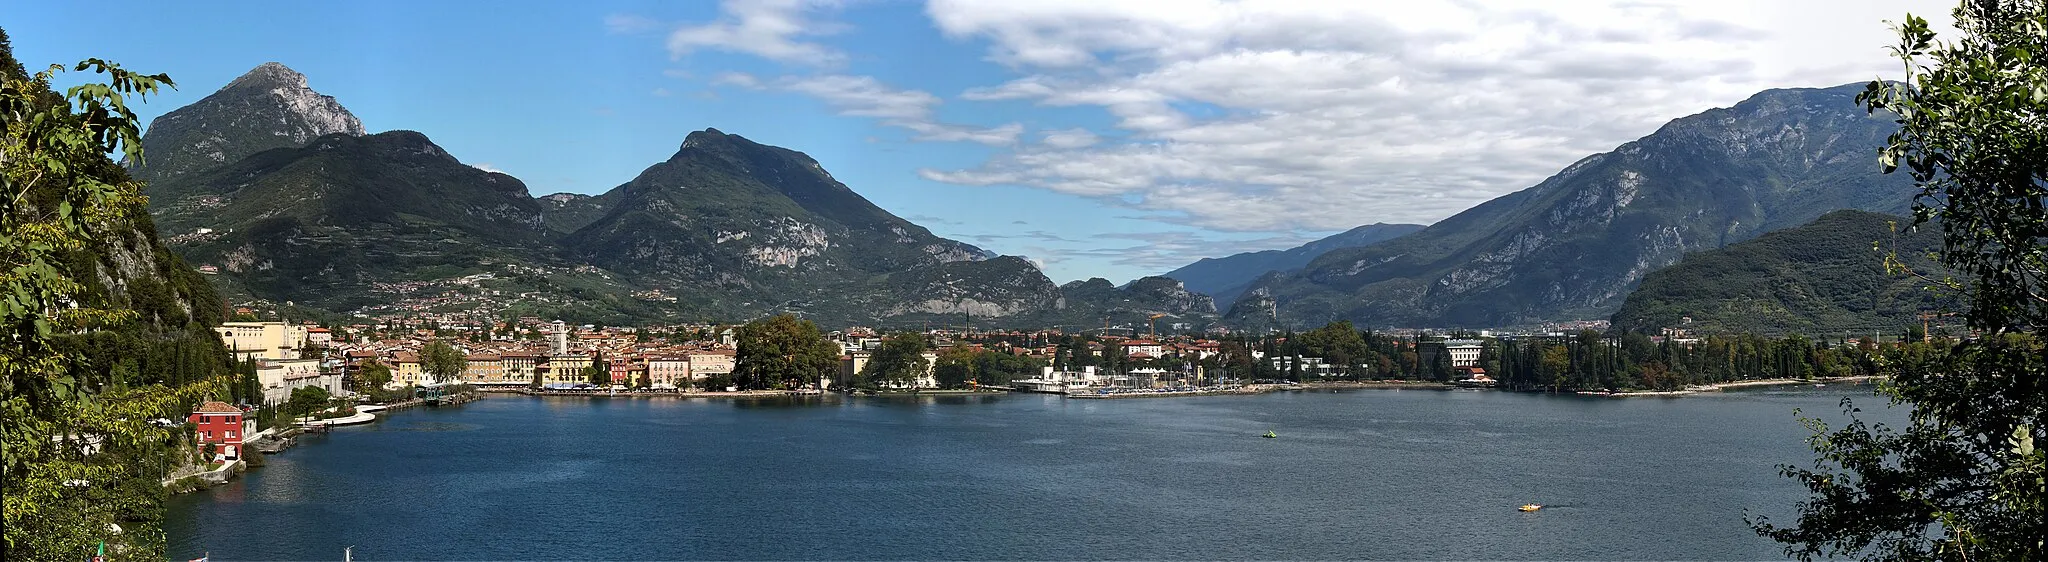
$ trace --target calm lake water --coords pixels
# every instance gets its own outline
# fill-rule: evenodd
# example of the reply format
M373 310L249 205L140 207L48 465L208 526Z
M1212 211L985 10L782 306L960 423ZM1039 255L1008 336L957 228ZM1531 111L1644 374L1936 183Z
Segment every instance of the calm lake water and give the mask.
M352 544L356 560L754 559L1782 559L1780 548L1748 531L1744 511L1789 518L1803 490L1776 473L1776 464L1812 462L1792 410L1839 419L1837 401L1851 395L1867 410L1882 410L1867 386L1742 391L1677 399L1608 400L1478 391L1350 391L1172 399L1068 400L1046 395L762 401L497 397L454 408L399 411L374 424L312 437L229 485L173 499L169 524L170 558L335 560ZM1550 506L1533 514L1513 509L1526 501ZM1879 411L1875 418L1896 424L1903 414Z

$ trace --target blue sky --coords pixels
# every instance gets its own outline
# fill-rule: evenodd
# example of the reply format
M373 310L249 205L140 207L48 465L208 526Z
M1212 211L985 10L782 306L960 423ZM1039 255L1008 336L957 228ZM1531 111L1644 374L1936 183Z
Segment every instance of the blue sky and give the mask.
M197 100L264 61L283 62L355 113L370 131L419 130L464 161L524 179L534 193L602 193L673 153L688 132L709 127L809 153L847 185L882 207L948 237L1036 260L1056 282L1100 276L1121 282L1207 257L1291 246L1364 223L1429 222L1536 182L1579 158L1649 133L1664 121L1737 101L1765 88L1827 86L1897 73L1881 48L1890 42L1882 19L1945 13L1941 2L1545 2L1293 2L1046 0L1033 2L736 0L721 2L424 2L16 3L0 14L20 59L31 67L100 56L140 71L169 73L181 86L138 108L145 119Z

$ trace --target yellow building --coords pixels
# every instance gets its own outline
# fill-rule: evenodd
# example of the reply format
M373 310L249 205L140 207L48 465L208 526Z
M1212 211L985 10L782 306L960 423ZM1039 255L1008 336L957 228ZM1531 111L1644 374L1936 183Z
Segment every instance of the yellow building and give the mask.
M236 358L244 360L265 359L282 360L300 358L299 350L307 345L307 327L291 325L284 322L226 322L216 328L217 333L222 339L223 344Z
M586 354L577 353L575 354L561 354L548 357L548 372L544 380L544 384L570 384L589 383L589 378L584 371L592 365L592 357Z
M425 373L421 359L416 353L407 351L400 351L395 353L392 361L393 377L391 387L402 387L410 385L421 385L433 382L429 375Z
M502 374L507 381L527 384L531 384L534 379L536 370L540 367L539 360L535 355L528 353L504 353L500 355L502 366Z
M475 354L467 356L466 366L463 375L463 381L470 383L493 384L502 384L510 382L517 382L524 383L529 381L510 381L506 379L504 362L499 355L491 354Z

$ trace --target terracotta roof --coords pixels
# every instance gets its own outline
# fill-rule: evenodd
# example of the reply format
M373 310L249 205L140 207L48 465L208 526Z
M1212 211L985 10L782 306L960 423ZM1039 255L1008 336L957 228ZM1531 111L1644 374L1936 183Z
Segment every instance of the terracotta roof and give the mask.
M218 401L207 401L201 405L197 411L200 413L234 413L238 414L243 413L241 410L227 403Z

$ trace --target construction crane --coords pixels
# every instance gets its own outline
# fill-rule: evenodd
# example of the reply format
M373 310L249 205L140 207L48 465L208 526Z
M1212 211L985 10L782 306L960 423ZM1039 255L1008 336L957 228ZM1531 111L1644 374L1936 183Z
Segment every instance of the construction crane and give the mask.
M1929 321L1937 318L1955 316L1955 313L1951 312L1940 313L1929 311L1924 311L1917 314L1922 323L1922 332L1923 342L1931 341L1931 331L1929 325Z
M1156 320L1167 315L1165 314L1151 314L1148 318L1148 329L1150 330L1152 339L1157 340L1156 324Z

